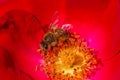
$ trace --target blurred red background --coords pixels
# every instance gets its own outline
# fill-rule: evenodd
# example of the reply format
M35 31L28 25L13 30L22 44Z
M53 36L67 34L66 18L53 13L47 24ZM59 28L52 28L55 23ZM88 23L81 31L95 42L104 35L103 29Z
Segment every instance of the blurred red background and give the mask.
M17 12L17 15L13 16L14 19L18 26L20 30L19 32L15 31L12 27L8 29L1 30L0 33L0 47L3 47L7 49L10 53L11 58L13 61L16 68L14 71L11 67L9 69L5 67L4 62L6 59L4 56L5 53L3 49L0 49L0 60L1 58L0 67L0 80L30 80L33 78L36 80L45 80L47 79L45 75L42 71L35 71L35 66L40 64L41 60L40 55L37 51L36 53L37 48L39 48L39 41L41 40L42 32L39 28L43 28L44 25L49 24L52 18L53 14L58 10L61 22L62 23L69 23L73 25L74 26L73 31L74 31L80 34L82 38L85 38L87 42L88 42L90 47L94 48L99 52L97 57L101 58L102 61L104 65L101 69L101 70L96 73L95 77L92 77L96 80L119 80L120 78L119 73L120 75L120 68L119 70L120 64L120 55L114 56L113 58L109 59L110 57L114 55L120 51L120 35L119 14L119 9L120 9L118 0L0 0L0 15L1 17L7 15L6 13L12 10L21 10ZM28 13L33 14L39 19L40 23L40 24L36 21L30 17L25 24L23 22L21 18L21 17L25 17L23 13L28 14ZM25 33L30 30L37 31L37 33L29 35ZM17 42L14 42L13 38L15 38ZM17 69L22 71L20 72L16 70ZM15 14L14 12L11 14ZM0 20L3 21L5 20ZM38 29L39 31L36 30ZM31 76L32 78L29 77Z

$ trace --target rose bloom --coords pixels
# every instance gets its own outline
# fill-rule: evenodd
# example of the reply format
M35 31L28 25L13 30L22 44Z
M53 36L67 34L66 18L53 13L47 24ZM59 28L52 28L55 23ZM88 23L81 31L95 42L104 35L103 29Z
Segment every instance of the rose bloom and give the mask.
M40 41L42 40L44 33L47 29L46 25L50 24L52 19L55 12L58 11L59 13L60 24L68 23L73 25L72 31L80 34L80 37L84 38L90 47L96 49L94 50L98 51L97 55L101 60L103 64L103 67L98 71L97 72L93 78L93 79L98 80L119 80L120 78L119 73L120 75L120 59L119 61L120 55L119 56L120 50L120 36L119 13L119 4L118 0L16 0L18 1L12 0L0 0L0 54L0 80L49 80L44 72L40 70L36 71L36 65L40 65L43 61L41 57L39 52L37 52L37 48L38 49L40 45Z

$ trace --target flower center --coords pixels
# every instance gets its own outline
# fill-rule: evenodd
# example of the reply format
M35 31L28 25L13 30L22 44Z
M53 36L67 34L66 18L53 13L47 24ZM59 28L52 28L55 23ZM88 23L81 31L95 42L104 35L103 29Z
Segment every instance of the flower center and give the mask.
M56 64L59 69L58 71L60 72L64 72L64 74L72 74L73 76L74 70L75 68L80 67L84 62L83 56L84 58L84 56L82 52L80 51L78 51L80 50L72 47L69 48L65 49L61 49L58 56L58 62L57 60Z

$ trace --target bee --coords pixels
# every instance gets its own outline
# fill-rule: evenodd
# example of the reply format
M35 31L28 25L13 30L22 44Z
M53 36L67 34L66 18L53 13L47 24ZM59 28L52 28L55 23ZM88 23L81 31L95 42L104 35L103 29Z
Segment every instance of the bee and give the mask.
M40 45L41 45L43 51L45 51L52 47L52 48L56 46L57 46L57 43L58 45L61 40L59 39L62 39L62 41L66 41L64 40L68 39L69 34L68 31L65 30L61 28L56 27L52 27L50 30L50 31L47 32L43 38L43 39Z
M53 17L49 26L48 25L49 29L48 31L44 36L42 42L40 44L43 51L45 51L51 48L53 48L59 44L64 42L65 41L69 38L69 32L67 31L70 27L72 25L68 24L62 25L60 29L58 26L59 22L58 15L58 13L56 12L53 16Z

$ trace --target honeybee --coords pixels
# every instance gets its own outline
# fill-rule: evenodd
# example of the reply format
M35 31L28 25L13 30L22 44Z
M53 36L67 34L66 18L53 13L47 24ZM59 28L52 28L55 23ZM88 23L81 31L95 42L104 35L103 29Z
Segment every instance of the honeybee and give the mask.
M50 31L47 32L43 38L42 42L40 44L43 51L45 51L50 48L52 47L52 48L56 46L58 44L59 44L61 38L63 42L64 41L67 39L68 39L69 35L69 32L61 28L55 27L51 27Z
M61 26L61 28L58 27L59 21L58 17L59 19L58 12L56 12L53 16L53 17L49 26L49 31L45 34L41 43L40 44L43 51L45 51L49 49L50 48L54 48L56 46L60 43L64 42L65 40L69 38L69 33L68 29L72 28L71 27L71 24L65 24Z

